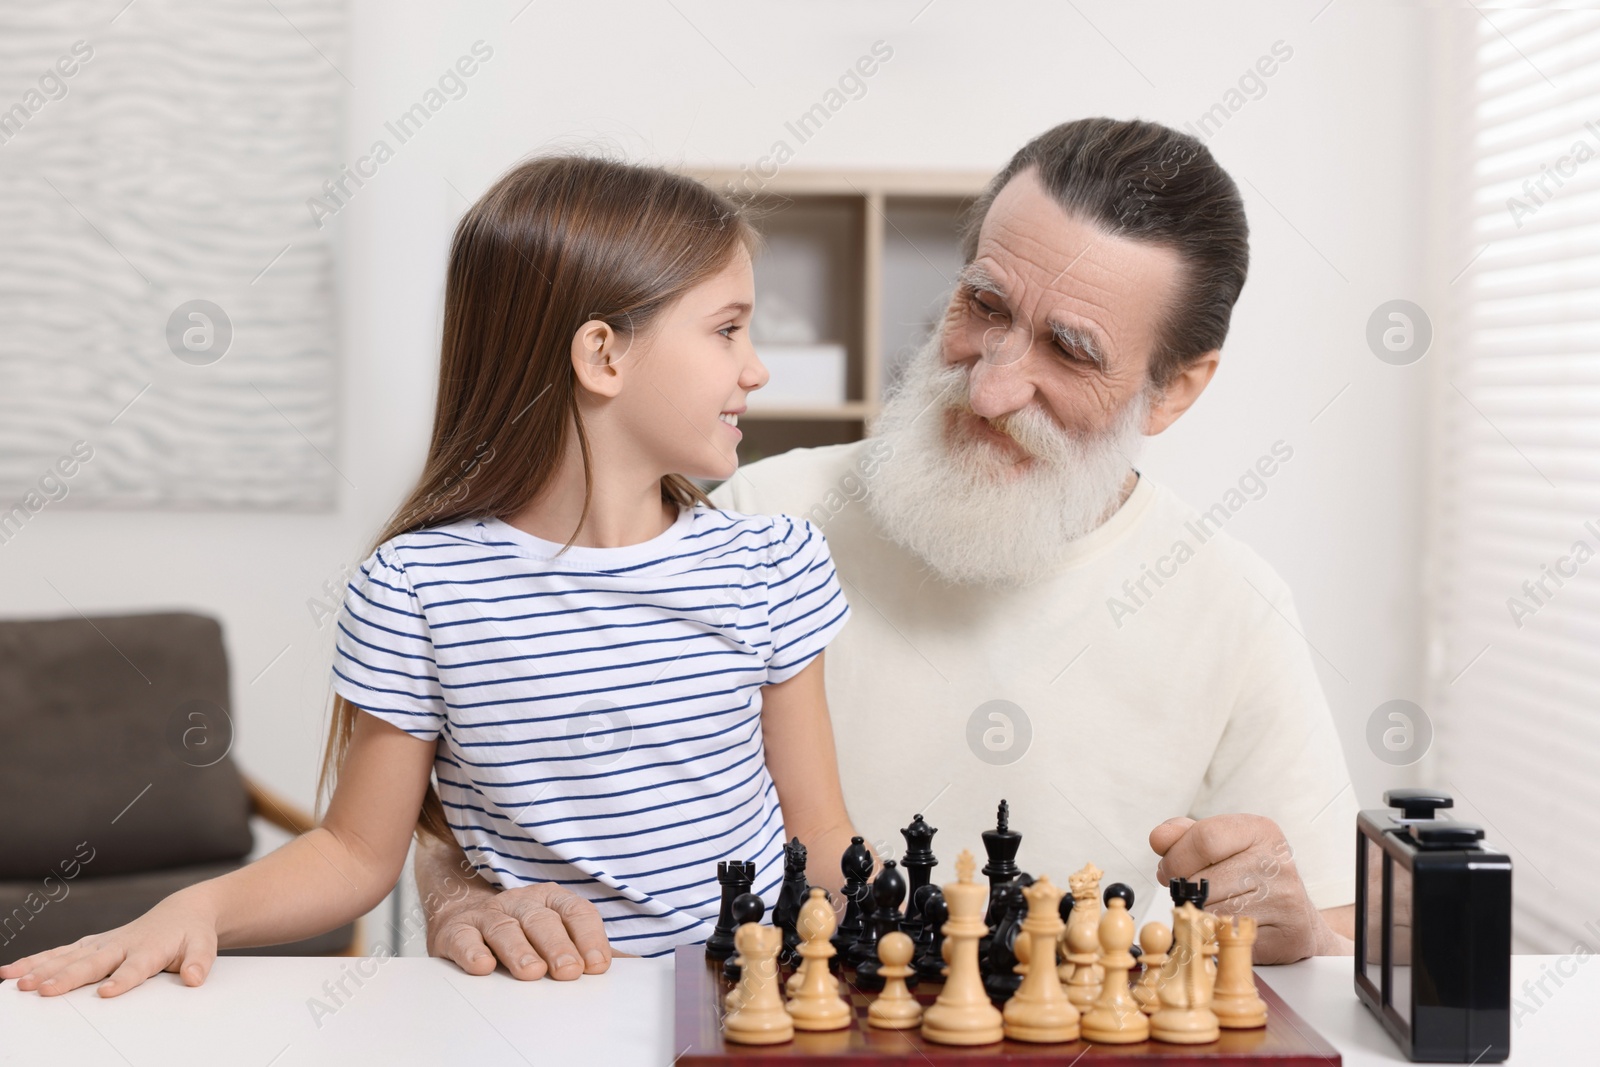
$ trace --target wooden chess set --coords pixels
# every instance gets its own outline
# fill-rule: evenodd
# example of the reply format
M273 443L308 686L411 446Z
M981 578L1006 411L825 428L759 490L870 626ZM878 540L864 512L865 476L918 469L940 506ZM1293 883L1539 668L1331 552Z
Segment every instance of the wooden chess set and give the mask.
M1247 916L1229 918L1203 911L1207 883L1172 882L1173 923L1148 922L1135 939L1131 889L1116 883L1100 892L1101 871L1090 863L1068 879L1068 891L1015 867L1021 835L1009 829L1007 805L1002 800L995 830L985 832L987 888L974 880L975 862L967 850L956 861L957 881L931 885L933 829L919 815L903 833L909 847L901 862L885 860L874 879L872 857L858 836L843 857L845 912L840 920L825 890L805 884L805 848L796 839L786 847L785 877L771 925L761 924L767 906L752 892L754 864L736 861L718 864L724 899L717 927L708 942L675 950L675 1047L680 1067L710 1067L783 1061L820 1064L1001 1062L1030 1065L1104 1061L1242 1067L1338 1067L1341 1055L1253 974L1251 959L1256 924Z

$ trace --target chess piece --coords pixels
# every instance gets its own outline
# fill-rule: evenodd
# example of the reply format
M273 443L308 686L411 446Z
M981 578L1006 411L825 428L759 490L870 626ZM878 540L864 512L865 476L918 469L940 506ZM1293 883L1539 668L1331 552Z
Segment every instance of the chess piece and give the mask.
M913 1028L921 1024L923 1013L920 1003L912 996L905 979L915 973L910 965L914 946L912 939L903 931L891 930L881 936L878 943L879 960L876 971L883 983L883 991L868 1008L868 1024L876 1028L900 1030Z
M1064 892L1061 897L1058 914L1062 924L1057 939L1056 953L1058 960L1058 977L1063 986L1070 980L1074 965L1067 958L1067 948L1065 942L1065 934L1075 902L1070 892Z
M756 873L754 861L724 861L717 864L717 875L722 891L721 910L713 931L704 944L707 958L722 960L727 959L734 951L734 934L736 929L732 909L734 898L752 889Z
M900 831L906 843L906 851L900 862L908 880L906 909L901 928L916 942L920 942L923 926L918 890L929 884L932 869L937 866L937 860L931 849L931 842L938 830L928 825L920 813L915 815L912 823Z
M903 873L897 884L903 888L895 888L886 902L888 906L880 920L879 935L880 939L888 933L896 931L906 933L912 940L912 956L909 973L902 977L908 991L915 990L920 981L920 976L916 968L917 939L910 931L906 929L904 915L900 908L900 901L904 898L909 909L909 899L905 897ZM879 962L881 966L881 952Z
M943 954L943 926L950 916L941 886L930 885L922 888L919 894L922 898L923 934L915 961L916 973L920 978L931 981L942 981L945 970Z
M1000 902L997 898L999 887L1014 880L1020 870L1014 861L1021 842L1021 833L1009 829L1009 804L1003 798L998 805L996 829L984 831L981 835L988 860L981 871L989 880L988 904L983 921L988 930L979 943L980 968L986 967L990 939L1000 920Z
M1003 1012L1005 1037L1014 1040L1041 1043L1070 1042L1079 1036L1079 1011L1066 997L1055 964L1056 945L1063 923L1059 913L1059 903L1064 894L1045 877L1041 879L1020 890L1026 902L1026 917L1022 920L1014 954L1026 969L1021 985L1006 1003Z
M1209 879L1201 879L1196 882L1186 879L1170 879L1169 884L1169 892L1175 908L1187 902L1194 904L1197 909L1203 909L1209 895Z
M832 968L838 963L830 942L828 953L816 955L814 963L802 956L799 964L785 983L785 990L791 997L798 992L813 967L825 973L827 987L837 996L840 991L840 983ZM826 928L829 933L834 932L837 916L831 895L822 887L811 887L827 907ZM797 926L803 942L811 931L811 925L817 921L817 913L807 913L803 904ZM827 934L822 934L823 939L827 940Z
M765 912L765 904L760 896L747 892L735 897L731 907L735 930L747 923L759 923ZM743 960L736 953L723 963L723 977L729 981L737 983L741 980ZM730 990L729 997L734 995Z
M999 925L991 935L984 979L985 990L993 1001L1004 1003L1017 991L1023 978L1015 948L1026 908L1024 889L1033 883L1032 877L1022 873L1013 881L998 888L997 892L1001 899Z
M808 898L802 906L797 924L804 936L797 950L803 961L798 988L792 989L787 1009L796 1029L804 1031L831 1031L848 1027L854 1018L850 1005L840 997L837 979L830 973L826 962L835 952L828 939L836 923L833 909L821 887L813 887Z
M1098 887L1101 871L1090 864L1069 878L1074 900L1074 904L1063 935L1066 943L1066 962L1070 969L1066 984L1066 996L1081 1013L1089 1012L1099 998L1103 982L1103 969L1100 960L1099 925L1100 905Z
M1162 923L1151 921L1141 929L1140 940L1143 951L1142 960L1144 969L1133 989L1133 995L1145 1015L1152 1015L1161 1007L1158 992L1162 970L1167 960L1167 954L1172 944L1172 934L1169 928Z
M831 940L837 954L833 961L836 967L839 962L856 963L849 958L851 948L862 934L862 912L864 897L874 866L872 855L865 847L863 837L855 836L841 858L841 871L844 876L843 894L847 903L845 914Z
M777 956L782 944L782 930L750 921L738 926L735 936L735 948L744 962L740 984L729 997L728 1010L723 1019L724 1039L740 1044L763 1045L781 1043L793 1039L795 1027L779 989Z
M821 899L828 905L830 916L828 923L828 931L834 931L837 920L837 914L831 894L821 887L808 887L807 896L802 899L802 908L796 924L796 929L802 943L807 935L807 923L804 902L810 900L810 889L816 889L821 895ZM804 958L799 956L797 951L798 962L785 984L786 993L791 996L798 990L808 965ZM826 966L836 962L836 957L831 952L822 964ZM834 989L838 990L838 980L829 970Z
M1192 903L1197 909L1204 909L1209 895L1209 879L1200 879L1197 883L1186 879L1175 879L1169 882L1169 889L1174 905L1178 906L1186 902ZM1214 938L1208 938L1202 946L1206 971L1214 982L1217 971L1216 957L1218 950Z
M981 918L984 906L985 889L973 883L974 863L971 852L963 850L956 862L958 880L944 886L944 899L948 905L950 917L943 925L945 940L942 952L948 963L948 977L935 1003L925 1011L921 1029L922 1038L935 1043L951 1045L977 1045L998 1042L1003 1038L1003 1018L984 993L977 958L977 942L987 930Z
M1267 1006L1257 993L1252 966L1252 953L1257 934L1255 918L1239 915L1235 921L1224 918L1213 922L1219 948L1216 980L1213 992L1212 1009L1218 1019L1219 1026L1225 1029L1255 1029L1266 1025Z
M1220 1033L1217 1017L1211 1009L1212 979L1206 968L1203 947L1210 934L1211 918L1187 898L1183 904L1173 909L1173 947L1163 967L1158 992L1162 1007L1149 1018L1151 1037L1158 1041L1176 1044L1202 1044L1217 1040Z
M799 960L797 950L800 940L797 924L800 911L808 895L808 886L806 876L807 848L796 836L785 847L784 878L777 901L773 908L773 925L783 931L783 948L780 954L780 964L797 967Z
M883 989L884 982L878 971L880 965L878 942L882 936L898 929L900 916L899 908L905 894L906 882L893 859L883 861L881 870L872 884L871 911L864 916L862 937L855 944L855 956L860 962L856 964L855 986L865 992L877 992Z
M1079 955L1091 954L1096 958L1088 964L1092 969L1089 975L1076 975L1078 986L1086 989L1091 986L1098 987L1102 980L1101 968L1098 962L1098 924L1101 912L1099 884L1103 872L1091 862L1068 878L1072 904L1069 912L1062 911L1066 926L1059 941L1059 946L1063 961L1059 969L1062 982L1073 983L1077 964L1072 957L1069 941L1076 929L1083 948ZM1082 1012L1092 1005L1092 998L1085 1004L1074 998L1074 1003ZM1069 985L1068 996L1074 997L1073 988Z
M1134 941L1135 923L1129 912L1133 896L1131 889L1119 883L1108 888L1105 897L1106 909L1099 923L1098 936L1101 948L1100 961L1103 971L1102 990L1091 1010L1081 1018L1081 1033L1084 1040L1108 1044L1129 1044L1149 1040L1150 1024L1130 990L1129 973L1135 961L1129 950Z

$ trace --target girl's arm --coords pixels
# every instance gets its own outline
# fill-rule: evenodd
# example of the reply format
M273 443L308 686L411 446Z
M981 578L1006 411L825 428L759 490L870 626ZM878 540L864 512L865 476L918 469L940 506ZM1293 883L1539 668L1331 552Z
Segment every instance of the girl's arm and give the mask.
M110 975L98 990L102 997L120 994L163 970L178 972L186 985L202 984L219 949L292 942L333 929L373 909L393 887L402 869L434 758L435 746L364 712L357 717L344 765L324 823L249 866L176 892L128 925L0 967L0 978L18 978L18 989L54 996Z
M763 687L762 722L767 767L779 794L786 831L807 846L807 877L809 884L827 887L838 906L842 901L843 876L839 861L856 833L845 806L839 776L833 732L824 689L824 653L819 653L803 670L785 681Z

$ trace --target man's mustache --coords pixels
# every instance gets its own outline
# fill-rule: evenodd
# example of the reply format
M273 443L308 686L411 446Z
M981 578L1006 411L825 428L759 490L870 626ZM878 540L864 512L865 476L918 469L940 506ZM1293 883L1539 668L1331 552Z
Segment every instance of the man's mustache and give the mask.
M971 408L966 371L958 367L952 367L936 375L935 384L941 387L950 386L945 392L942 409L958 419L965 418L981 422L996 432L1008 438L1030 458L1047 461L1062 452L1064 447L1076 441L1074 435L1057 425L1047 413L1037 407L1027 407L991 418L979 415Z

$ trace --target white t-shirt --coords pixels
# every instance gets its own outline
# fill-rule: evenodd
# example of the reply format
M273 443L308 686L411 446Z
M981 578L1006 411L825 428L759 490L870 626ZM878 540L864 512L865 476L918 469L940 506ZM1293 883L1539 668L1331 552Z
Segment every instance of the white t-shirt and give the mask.
M651 541L619 548L574 547L566 550L497 519L469 519L400 535L378 547L348 587L338 626L332 686L358 707L424 740L437 741L435 773L447 821L479 873L504 888L554 881L593 901L604 921L608 938L626 952L655 956L708 937L720 912L719 860L754 860L756 891L773 901L783 874L784 820L762 747L762 687L794 676L819 653L850 617L821 534L810 523L785 517L745 516L696 506Z
M1023 834L1017 865L1061 885L1088 860L1135 890L1142 914L1167 892L1153 880L1158 857L1148 846L1149 830L1169 817L1243 812L1271 817L1283 829L1312 902L1320 909L1354 902L1354 795L1336 731L1286 585L1260 556L1142 475L1125 504L1102 526L1075 543L1064 569L1047 581L1020 590L954 586L939 579L911 553L879 535L865 501L875 474L893 455L888 441L869 440L790 452L745 466L712 494L715 502L741 512L804 516L823 529L853 614L826 656L826 682L847 806L857 828L890 857L905 849L899 830L921 812L937 828L935 881L948 880L961 849L984 861L981 832L994 827L998 801L1009 800L1011 828Z

